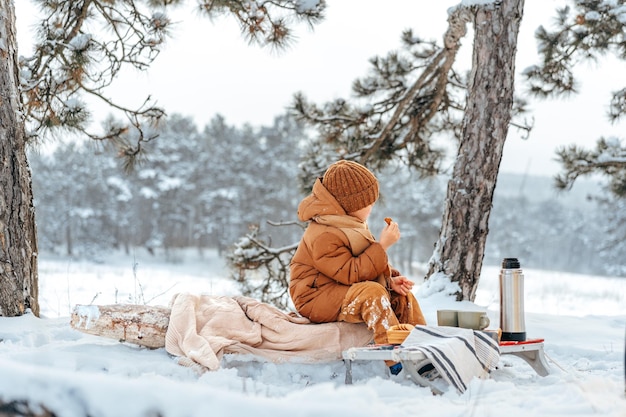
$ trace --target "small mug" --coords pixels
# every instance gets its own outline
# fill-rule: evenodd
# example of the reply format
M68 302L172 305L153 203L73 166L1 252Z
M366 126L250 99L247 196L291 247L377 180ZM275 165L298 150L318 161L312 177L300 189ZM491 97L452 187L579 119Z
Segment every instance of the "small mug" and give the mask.
M458 310L437 310L437 318L438 326L443 326L458 327Z
M458 311L458 326L462 328L472 329L477 330L482 330L488 327L490 323L487 313L479 311Z

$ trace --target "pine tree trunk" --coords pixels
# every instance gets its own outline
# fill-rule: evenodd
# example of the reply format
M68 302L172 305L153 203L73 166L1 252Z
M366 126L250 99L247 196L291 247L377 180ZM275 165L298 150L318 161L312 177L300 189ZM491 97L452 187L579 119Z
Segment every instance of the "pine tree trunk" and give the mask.
M0 0L0 316L19 316L29 309L35 314L39 316L37 261L37 243L30 168L26 159L25 127L21 111L23 107L19 91L17 49L15 14L13 0Z
M515 67L518 34L523 12L524 0L502 0L473 8L475 32L472 69L469 81L467 105L462 126L462 137L452 176L448 184L446 202L440 233L429 267L428 278L437 273L442 273L461 286L456 299L474 301L479 281L488 231L488 224L499 167L511 117L513 102Z

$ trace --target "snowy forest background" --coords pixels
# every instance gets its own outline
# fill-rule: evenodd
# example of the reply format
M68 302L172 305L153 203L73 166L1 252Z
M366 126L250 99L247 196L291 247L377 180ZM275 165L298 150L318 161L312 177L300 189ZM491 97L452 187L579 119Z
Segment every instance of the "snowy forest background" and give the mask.
M138 246L171 262L179 262L181 249L196 248L200 251L217 248L221 256L228 256L236 242L251 230L251 225L258 225L259 237L273 247L298 243L303 228L296 221L296 207L306 191L299 184L301 155L310 141L307 130L287 115L277 116L272 126L231 125L218 114L205 127L198 127L190 117L173 115L160 127L159 138L146 144L146 157L130 170L120 169L121 162L114 150L93 142L61 142L50 152L31 151L30 158L33 177L40 251L103 261L112 250L130 251ZM625 247L624 201L609 201L611 195L595 180L579 180L572 191L557 192L552 178L500 173L495 194L485 257L485 265L498 265L503 257L519 257L524 267L599 275L623 276L626 272ZM384 216L393 217L401 225L402 239L390 251L392 263L413 276L423 276L425 272L419 269L430 257L439 231L447 178L420 179L404 167L393 167L378 173L381 183L381 197L370 218L372 230L377 236Z

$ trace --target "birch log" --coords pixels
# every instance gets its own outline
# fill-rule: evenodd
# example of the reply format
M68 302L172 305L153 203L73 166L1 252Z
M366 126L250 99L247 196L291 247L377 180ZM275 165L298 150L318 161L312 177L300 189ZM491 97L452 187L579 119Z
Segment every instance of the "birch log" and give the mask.
M165 336L169 322L171 310L165 307L123 304L115 304L113 305L76 305L72 313L70 324L72 328L84 333L117 340L151 348L160 348L165 346Z

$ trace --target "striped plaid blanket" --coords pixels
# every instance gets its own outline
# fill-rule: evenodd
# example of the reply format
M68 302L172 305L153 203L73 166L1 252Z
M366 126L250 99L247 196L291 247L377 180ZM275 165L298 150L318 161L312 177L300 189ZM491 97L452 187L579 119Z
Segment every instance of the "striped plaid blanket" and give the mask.
M444 380L454 387L461 393L465 392L471 379L475 377L482 378L487 378L491 370L495 369L500 357L500 352L498 342L486 332L454 327L422 326L416 326L402 344L403 349L421 351L432 363Z

